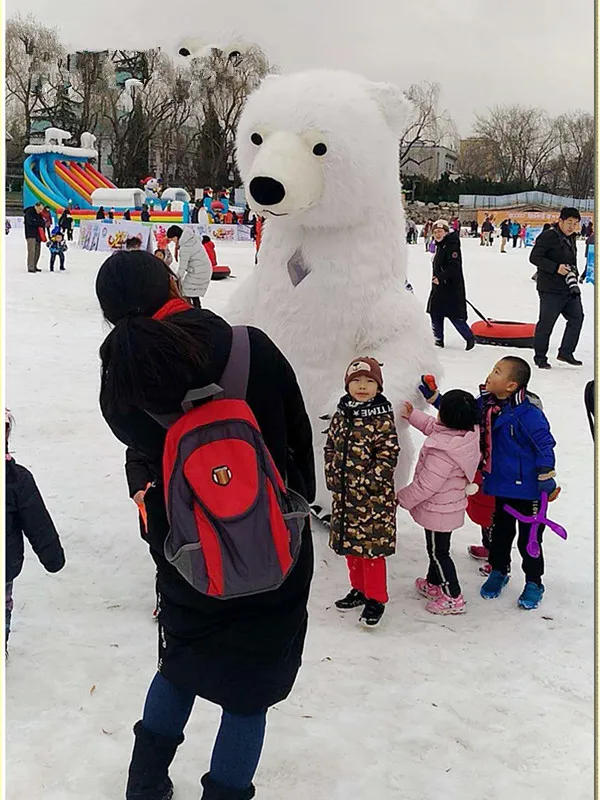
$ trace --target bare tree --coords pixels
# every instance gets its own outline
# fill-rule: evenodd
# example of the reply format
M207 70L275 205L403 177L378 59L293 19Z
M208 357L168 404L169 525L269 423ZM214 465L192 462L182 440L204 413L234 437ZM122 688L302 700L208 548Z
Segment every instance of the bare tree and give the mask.
M5 34L6 84L6 100L21 121L20 127L24 144L29 141L35 112L43 108L48 90L48 82L56 76L58 69L58 62L63 53L56 29L51 29L39 24L31 14L25 18L18 15L7 21Z
M495 106L487 115L477 115L474 127L475 135L482 141L493 161L498 180L505 182L515 181L527 185L537 185L543 178L547 171L549 163L557 147L556 127L544 110L516 105Z
M594 184L595 128L593 115L581 111L560 115L556 121L556 127L558 134L558 152L556 168L562 178L561 190L576 198L585 198L593 196Z
M131 60L130 71L137 75L135 86L114 85L108 89L103 116L109 130L112 147L111 159L113 164L115 182L124 185L136 185L150 170L149 155L151 141L158 131L174 124L177 117L177 110L189 90L189 85L181 81L171 59L164 53L159 49L127 54Z
M234 61L219 50L213 50L209 56L193 61L191 67L192 83L196 91L195 100L197 105L196 118L198 125L198 136L195 141L196 149L196 185L227 186L237 178L235 163L233 157L237 125L247 96L273 68L269 63L267 55L257 46L247 49L241 58Z
M412 85L405 93L407 100L413 105L414 111L407 127L400 139L399 154L399 166L401 173L411 164L421 167L433 158L431 147L446 146L452 149L456 149L458 136L454 122L446 111L440 111L439 106L440 87L438 83L425 81L421 83Z

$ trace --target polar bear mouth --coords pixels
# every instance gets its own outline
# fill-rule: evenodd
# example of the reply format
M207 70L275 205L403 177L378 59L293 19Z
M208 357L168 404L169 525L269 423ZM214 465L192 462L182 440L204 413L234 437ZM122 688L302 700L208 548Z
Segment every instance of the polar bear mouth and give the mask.
M272 211L268 209L264 209L263 213L272 215L273 216L278 217L289 216L288 212L277 213Z

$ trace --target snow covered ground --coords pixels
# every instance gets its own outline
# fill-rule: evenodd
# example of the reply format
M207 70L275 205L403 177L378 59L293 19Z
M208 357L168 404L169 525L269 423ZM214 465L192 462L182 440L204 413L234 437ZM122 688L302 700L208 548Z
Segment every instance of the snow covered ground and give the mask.
M478 541L478 532L469 521L454 537L454 554L469 608L463 617L431 617L413 590L413 579L425 571L423 534L405 514L399 518L399 549L390 563L390 603L380 629L367 632L356 625L357 614L341 617L331 604L346 591L345 563L328 550L323 530L315 530L317 560L305 662L292 698L270 713L267 743L256 781L260 800L389 800L545 800L549 797L589 800L593 795L593 617L594 607L593 448L583 405L583 386L593 375L593 288L582 287L587 316L579 352L585 366L578 370L555 364L551 372L535 372L531 388L542 397L558 443L558 472L563 491L551 514L569 530L569 542L547 535L546 597L539 611L526 613L515 607L523 582L517 558L505 595L495 602L480 600L478 566L466 555L466 545ZM132 741L131 727L139 717L156 658L152 563L138 532L135 507L127 496L123 470L123 448L112 436L98 412L98 347L107 330L94 299L94 278L104 255L70 249L65 273L30 274L25 270L25 244L21 230L6 237L7 403L17 419L12 445L17 460L32 469L62 536L68 564L59 575L47 575L29 549L23 574L16 580L14 620L6 675L8 800L105 800L122 797ZM465 240L464 256L469 298L489 316L535 322L538 302L526 251L509 249L506 255ZM206 770L219 711L199 699L172 770L177 800L198 800L198 777ZM449 327L441 356L446 372L444 387L475 389L504 350L482 346L464 353L462 340ZM237 279L211 284L206 303L217 312L224 310L229 293L253 268L251 245L218 245L220 261L231 265ZM421 243L410 248L409 278L424 305L430 281L430 260Z

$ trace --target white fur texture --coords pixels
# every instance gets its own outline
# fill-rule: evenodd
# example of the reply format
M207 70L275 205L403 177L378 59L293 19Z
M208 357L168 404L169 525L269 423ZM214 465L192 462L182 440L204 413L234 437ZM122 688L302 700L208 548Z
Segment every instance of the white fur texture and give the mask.
M324 415L333 413L342 391L345 367L358 356L373 356L383 363L384 391L395 407L402 452L396 478L399 485L405 484L413 454L406 424L397 412L403 399L422 404L417 388L421 373L440 373L426 315L416 298L404 288L407 261L404 215L398 171L397 131L407 104L398 90L385 84L374 84L359 76L339 71L320 70L266 79L248 101L237 129L237 158L251 206L266 217L257 269L233 296L227 319L262 328L284 352L297 373L314 429L319 486L317 502L327 509L330 504L322 476ZM250 198L249 182L259 174L284 183L286 198L270 210L285 216L275 216ZM309 273L296 287L292 284L286 263L299 250ZM318 141L328 146L325 156L313 155L312 148ZM264 141L258 146L250 140L258 132Z

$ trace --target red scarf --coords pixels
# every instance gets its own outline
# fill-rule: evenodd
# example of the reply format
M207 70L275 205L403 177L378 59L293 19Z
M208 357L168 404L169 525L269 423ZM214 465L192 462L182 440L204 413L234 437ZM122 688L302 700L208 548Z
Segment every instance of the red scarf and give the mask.
M192 306L180 297L171 299L155 312L152 317L155 320L159 321L171 315L190 310Z

